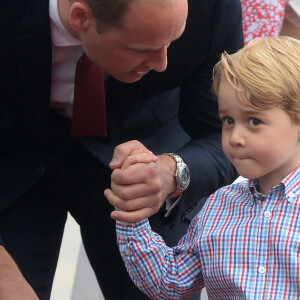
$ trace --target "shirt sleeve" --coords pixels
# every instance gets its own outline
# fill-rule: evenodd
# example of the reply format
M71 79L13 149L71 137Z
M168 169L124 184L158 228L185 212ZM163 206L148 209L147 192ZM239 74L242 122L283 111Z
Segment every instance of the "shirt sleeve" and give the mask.
M120 252L128 272L131 278L138 288L146 294L152 299L180 299L194 293L204 287L203 278L201 270L197 238L198 234L197 219L196 217L191 224L188 232L180 241L178 245L172 248L168 247L160 236L151 230L148 220L146 220L136 223L117 222L117 238Z

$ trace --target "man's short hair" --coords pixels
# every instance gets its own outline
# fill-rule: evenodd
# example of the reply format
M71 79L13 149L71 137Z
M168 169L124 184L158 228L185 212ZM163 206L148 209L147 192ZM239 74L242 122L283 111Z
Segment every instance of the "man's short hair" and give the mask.
M104 32L107 28L114 27L120 27L122 23L122 19L126 12L127 12L132 0L83 0L88 4L91 9L93 15L96 20L97 27L97 31L100 33Z

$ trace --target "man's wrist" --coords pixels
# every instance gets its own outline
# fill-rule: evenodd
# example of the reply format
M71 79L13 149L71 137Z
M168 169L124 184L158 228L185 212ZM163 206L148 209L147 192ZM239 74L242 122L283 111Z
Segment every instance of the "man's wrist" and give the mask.
M179 197L187 188L190 182L190 175L189 170L186 164L182 158L178 155L174 153L165 153L163 154L172 157L176 164L176 169L174 173L175 183L176 183L176 187L175 191L174 191L167 196L167 199L173 199Z
M163 182L164 192L165 198L166 198L168 194L172 193L176 188L176 183L174 175L176 170L176 162L170 156L162 154L161 154L157 157L159 157L159 162L162 166L161 169L161 174L163 177Z

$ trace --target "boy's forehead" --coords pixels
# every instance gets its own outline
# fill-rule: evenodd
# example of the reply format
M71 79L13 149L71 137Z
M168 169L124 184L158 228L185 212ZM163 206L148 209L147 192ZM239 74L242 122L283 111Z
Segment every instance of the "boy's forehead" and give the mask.
M230 79L228 80L226 76L223 71L220 81L219 94L219 103L221 98L224 96L226 97L229 93L232 97L234 95L235 100L247 106L251 107L250 102L250 93L246 91L245 90L240 84Z

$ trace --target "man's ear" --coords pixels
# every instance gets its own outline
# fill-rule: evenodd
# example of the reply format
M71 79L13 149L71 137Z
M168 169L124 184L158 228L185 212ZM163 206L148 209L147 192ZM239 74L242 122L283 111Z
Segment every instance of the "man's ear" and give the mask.
M84 1L78 2L76 1L71 5L70 10L70 25L72 29L78 32L80 32L84 30L90 26L92 22L93 16L90 8Z

